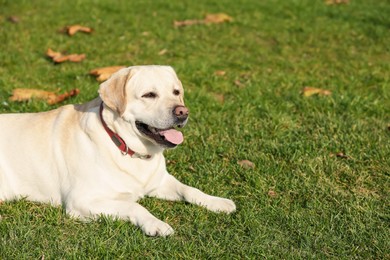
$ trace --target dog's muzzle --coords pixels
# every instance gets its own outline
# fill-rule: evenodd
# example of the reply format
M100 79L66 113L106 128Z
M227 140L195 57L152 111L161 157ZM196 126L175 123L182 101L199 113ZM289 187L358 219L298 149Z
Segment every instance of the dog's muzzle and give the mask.
M182 133L174 128L177 127L183 127L187 122L189 111L187 107L181 105L177 105L179 106L174 107L172 112L174 120L173 126L163 129L156 128L139 121L136 121L136 126L140 132L157 143L165 147L171 148L176 146L182 143L184 139Z
M178 106L177 106L173 109L173 113L177 120L177 121L182 122L186 121L188 117L189 113L189 111L187 107L180 105Z

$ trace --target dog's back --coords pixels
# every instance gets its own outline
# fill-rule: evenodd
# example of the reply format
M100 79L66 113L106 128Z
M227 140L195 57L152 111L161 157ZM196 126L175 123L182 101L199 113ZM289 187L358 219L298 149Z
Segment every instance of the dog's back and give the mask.
M0 200L6 200L23 197L27 197L32 200L51 202L57 204L61 201L59 194L59 178L54 160L58 160L56 153L60 140L55 140L64 133L56 133L58 130L57 125L62 122L68 113L70 106L66 106L51 111L38 113L10 114L0 114L0 121L1 130L0 141Z

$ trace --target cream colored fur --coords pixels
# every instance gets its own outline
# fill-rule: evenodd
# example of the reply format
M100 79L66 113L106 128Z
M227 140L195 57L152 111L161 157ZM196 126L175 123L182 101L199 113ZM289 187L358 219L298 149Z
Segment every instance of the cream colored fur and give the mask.
M136 66L120 70L99 87L100 97L82 105L67 105L48 112L19 114L0 114L0 200L11 200L25 197L29 200L62 205L71 216L84 219L92 218L103 214L125 219L138 226L148 235L156 235L165 236L173 233L173 229L166 223L156 218L137 202L141 197L150 196L170 200L183 200L203 206L212 211L229 213L235 211L235 204L230 200L208 195L197 189L184 185L167 172L163 152L164 148L141 134L135 125L136 119L162 129L172 125L172 107L184 104L182 86L173 69L167 66ZM121 136L132 150L142 155L153 155L150 159L133 158L128 155L123 155L114 144L102 126L99 116L99 107L103 99L104 104L103 117L109 127ZM159 94L156 99L143 98L144 93L153 92ZM179 90L181 95L172 95L173 90Z

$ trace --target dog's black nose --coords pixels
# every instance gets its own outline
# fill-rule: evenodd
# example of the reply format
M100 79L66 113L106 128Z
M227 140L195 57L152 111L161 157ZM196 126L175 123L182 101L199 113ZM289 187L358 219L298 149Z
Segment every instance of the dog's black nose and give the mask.
M178 105L180 106L176 106L173 111L174 115L180 120L184 120L183 121L187 119L189 112L188 108L187 108L184 106Z

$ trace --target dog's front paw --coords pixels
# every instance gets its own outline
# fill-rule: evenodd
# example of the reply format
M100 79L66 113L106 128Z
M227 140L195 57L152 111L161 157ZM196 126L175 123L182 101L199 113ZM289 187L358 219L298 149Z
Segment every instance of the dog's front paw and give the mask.
M205 205L207 209L212 210L210 211L218 212L231 213L235 211L236 210L236 206L234 202L231 200L223 198L217 197L211 197L207 204Z
M141 227L145 234L149 236L166 236L170 235L174 233L174 231L171 226L164 222L160 220L156 219L149 221L142 226Z

